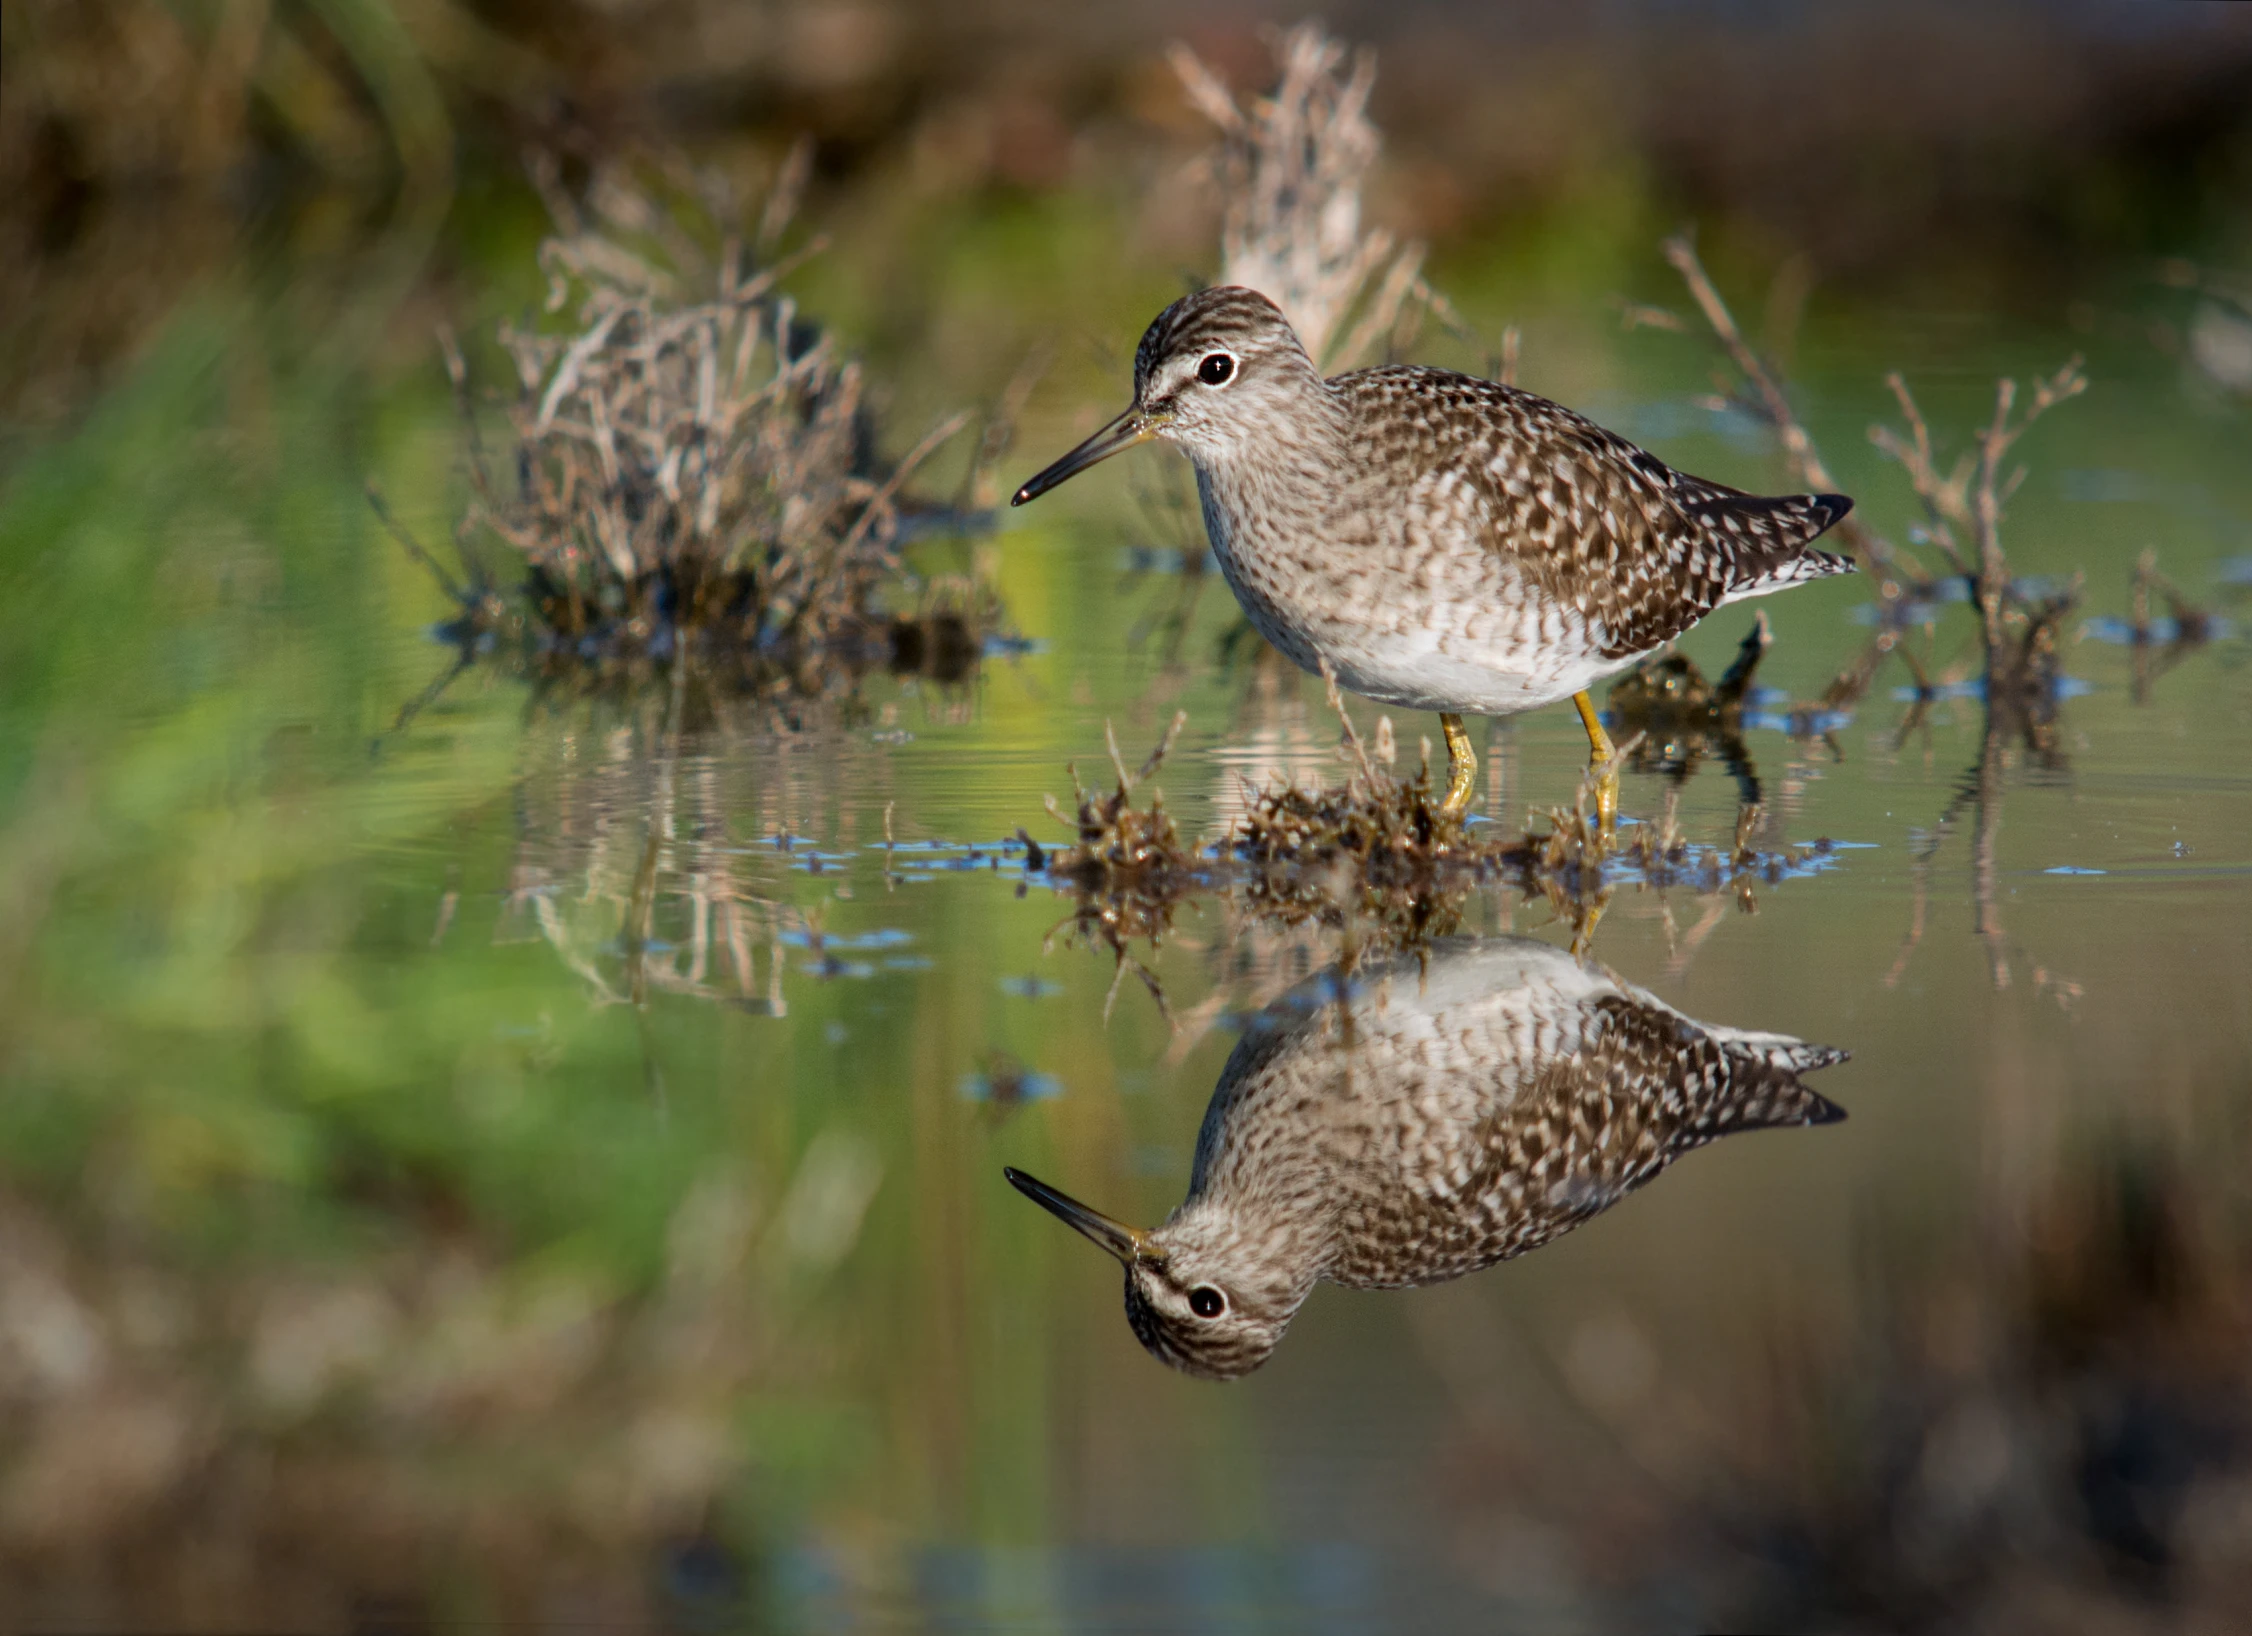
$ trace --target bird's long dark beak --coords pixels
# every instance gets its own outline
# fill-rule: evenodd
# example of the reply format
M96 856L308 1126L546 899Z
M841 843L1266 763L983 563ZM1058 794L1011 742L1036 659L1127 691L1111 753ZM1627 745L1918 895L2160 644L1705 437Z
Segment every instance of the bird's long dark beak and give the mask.
M1128 1227L1096 1211L1027 1174L1007 1166L1003 1174L1013 1186L1129 1266L1162 1261L1165 1254L1152 1243L1148 1231Z
M1134 406L1025 483L1012 497L1012 506L1023 505L1063 483L1071 477L1113 455L1157 435L1160 419Z

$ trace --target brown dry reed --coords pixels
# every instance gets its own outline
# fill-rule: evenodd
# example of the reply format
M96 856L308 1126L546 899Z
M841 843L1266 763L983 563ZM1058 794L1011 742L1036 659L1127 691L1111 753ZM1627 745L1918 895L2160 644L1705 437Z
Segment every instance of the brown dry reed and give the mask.
M1132 940L1161 944L1178 906L1212 884L1196 853L1181 842L1174 820L1164 809L1162 791L1153 789L1146 809L1133 805L1133 790L1156 774L1186 723L1186 712L1177 712L1155 748L1137 771L1129 772L1110 723L1105 723L1106 746L1117 780L1111 792L1091 791L1080 782L1076 762L1066 767L1074 783L1074 811L1068 817L1052 795L1044 799L1050 815L1074 831L1075 841L1046 858L1049 878L1071 885L1076 895L1073 911L1064 923L1077 940L1101 944L1113 954L1118 970L1103 1011L1107 1019L1125 972L1132 967L1163 1011L1167 1004L1155 974L1127 949Z
M1260 289L1284 310L1312 357L1327 371L1349 368L1392 346L1404 345L1427 312L1459 324L1453 310L1420 276L1426 247L1362 224L1361 193L1382 143L1365 110L1375 79L1375 53L1366 47L1353 51L1310 21L1279 32L1271 38L1277 78L1267 94L1241 101L1185 43L1171 46L1171 62L1191 102L1215 126L1219 140L1196 164L1223 202L1220 282Z
M880 603L900 572L906 480L964 421L958 414L938 424L898 463L878 460L863 367L781 289L786 275L823 246L818 237L783 253L808 164L803 147L786 163L751 223L718 179L672 171L666 193L621 165L598 170L583 202L568 195L548 163L533 168L557 228L538 251L549 284L545 310L565 326L503 324L498 338L515 367L510 484L496 483L471 423L472 506L463 526L465 557L479 563L471 542L497 538L525 567L522 620L531 641L553 659L605 662L719 656L743 666L745 678L820 693L831 671L893 660L901 643L968 642L999 610L988 590L951 584L930 588L932 632L901 628ZM489 590L464 601L471 625L494 621ZM712 246L693 228L727 223ZM449 370L464 383L458 352L449 347Z

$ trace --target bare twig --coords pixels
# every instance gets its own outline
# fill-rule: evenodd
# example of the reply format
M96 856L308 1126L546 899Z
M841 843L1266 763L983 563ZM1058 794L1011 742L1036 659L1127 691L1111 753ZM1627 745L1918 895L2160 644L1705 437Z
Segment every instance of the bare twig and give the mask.
M1871 428L1871 442L1901 465L1927 514L1931 538L1970 587L1981 616L1983 639L1990 658L2002 651L2004 617L2011 591L2010 573L1999 535L2003 506L2022 478L2022 469L2004 478L2003 461L2010 450L2040 416L2087 389L2077 356L2049 377L2036 379L2030 404L2013 419L2018 384L2006 378L1998 382L1993 415L1974 446L1946 471L1940 469L1929 427L1903 377L1894 372L1886 380L1901 408L1907 434L1882 426Z
M1373 782L1377 776L1343 701L1340 689L1333 670L1324 656L1320 661L1320 672L1325 684L1327 702L1341 723L1343 739L1352 751L1363 778Z
M1752 347L1704 268L1690 238L1684 233L1666 240L1663 251L1684 281L1723 350L1752 393L1748 407L1771 427L1794 471L1811 490L1834 491L1838 485L1776 377ZM1858 515L1848 515L1833 531L1879 581L1879 595L1890 601L1900 595L1903 587L1921 580L1922 574ZM1630 309L1640 315L1654 314L1656 309ZM1657 322L1654 316L1642 316L1641 322Z

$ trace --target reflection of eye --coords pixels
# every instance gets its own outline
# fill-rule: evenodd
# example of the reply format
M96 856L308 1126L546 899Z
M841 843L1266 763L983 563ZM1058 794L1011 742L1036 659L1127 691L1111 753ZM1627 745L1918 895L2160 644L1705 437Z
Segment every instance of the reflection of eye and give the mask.
M1226 1297L1218 1290L1210 1286L1199 1286L1190 1292L1189 1301L1192 1310L1199 1318L1214 1319L1226 1310Z
M1197 370L1198 378L1207 385L1216 386L1225 384L1233 375L1236 361L1226 353L1215 353L1205 357L1200 363Z

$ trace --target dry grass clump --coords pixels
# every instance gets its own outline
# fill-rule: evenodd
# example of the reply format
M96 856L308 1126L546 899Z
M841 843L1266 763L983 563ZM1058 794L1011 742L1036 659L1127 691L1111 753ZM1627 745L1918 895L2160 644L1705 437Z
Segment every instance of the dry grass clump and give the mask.
M1053 796L1045 798L1049 814L1075 831L1075 842L1048 855L1044 866L1050 879L1076 889L1076 903L1067 923L1074 936L1109 948L1117 963L1119 980L1131 965L1163 1010L1166 1002L1154 973L1127 950L1130 941L1162 942L1178 906L1214 884L1205 862L1181 842L1174 820L1164 807L1162 791L1153 790L1146 809L1133 804L1133 791L1157 772L1186 722L1186 712L1177 712L1156 747L1138 770L1129 773L1111 726L1106 722L1106 744L1117 780L1110 792L1091 791L1080 784L1075 762L1069 768L1074 784L1074 813L1067 817ZM1107 1017L1118 987L1115 981L1104 1011Z
M1375 55L1367 48L1351 53L1310 21L1283 31L1273 41L1279 79L1268 94L1240 104L1214 71L1182 43L1171 47L1171 61L1192 102L1218 129L1221 141L1200 163L1224 203L1221 282L1260 290L1282 307L1313 357L1326 371L1352 366L1441 301L1420 276L1424 247L1361 224L1361 189L1382 143L1365 110L1375 76Z
M1454 926L1482 850L1465 844L1463 817L1446 813L1427 764L1411 779L1400 779L1366 750L1331 679L1328 694L1357 770L1343 785L1308 791L1293 783L1251 793L1246 812L1229 834L1226 850L1245 867L1239 894L1252 913L1284 927L1314 922L1337 928L1352 926L1362 938L1390 945L1443 934ZM1388 727L1380 733L1380 749L1388 740Z
M1454 930L1476 873L1476 856L1460 851L1460 823L1441 814L1426 776L1412 782L1350 783L1311 792L1290 784L1259 793L1232 835L1232 850L1243 866L1232 892L1245 909L1272 927L1290 928L1310 923L1353 932L1360 948L1403 946Z
M567 330L504 325L499 338L516 366L511 486L496 485L472 430L473 501L464 541L497 536L526 566L521 625L548 657L591 664L720 656L748 665L745 681L777 680L817 693L834 667L865 668L920 640L915 614L887 614L878 601L900 571L904 481L963 421L946 419L895 465L878 461L863 368L781 291L782 279L821 244L780 252L807 169L802 149L771 188L754 227L725 227L711 248L687 224L745 220L716 180L676 176L666 198L620 167L599 171L582 207L547 169L534 167L558 229L540 248L551 313L568 313ZM942 612L961 642L975 643L968 621L997 615L988 597L954 596ZM499 622L484 574L464 598L466 624L483 629ZM459 355L449 350L449 368L463 384Z
M1461 818L1445 815L1427 769L1412 780L1400 780L1382 772L1314 791L1290 783L1255 793L1233 836L1235 855L1256 864L1285 862L1318 869L1349 856L1371 871L1393 866L1412 871L1427 870L1461 844Z
M1186 722L1186 711L1177 712L1158 745L1137 771L1128 773L1114 731L1106 721L1106 743L1118 782L1109 794L1089 790L1079 783L1076 762L1067 768L1074 780L1074 815L1067 819L1053 796L1046 799L1050 814L1076 829L1076 842L1054 854L1047 867L1056 876L1114 885L1155 877L1184 875L1195 870L1195 854L1182 846L1173 818L1164 809L1162 791L1153 791L1148 809L1133 806L1132 791L1156 773Z

